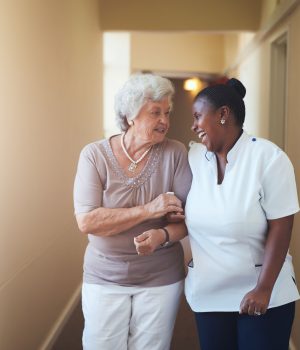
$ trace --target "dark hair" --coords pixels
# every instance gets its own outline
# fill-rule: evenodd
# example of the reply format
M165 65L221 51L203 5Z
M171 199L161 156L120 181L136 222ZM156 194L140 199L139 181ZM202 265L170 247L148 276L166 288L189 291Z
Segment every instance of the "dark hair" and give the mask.
M197 94L194 100L195 102L199 99L204 98L216 109L222 106L228 106L232 111L236 119L236 121L239 126L243 126L245 118L245 105L243 99L246 93L246 89L242 83L238 80L234 78L230 78L226 84L219 84L207 87L201 91Z

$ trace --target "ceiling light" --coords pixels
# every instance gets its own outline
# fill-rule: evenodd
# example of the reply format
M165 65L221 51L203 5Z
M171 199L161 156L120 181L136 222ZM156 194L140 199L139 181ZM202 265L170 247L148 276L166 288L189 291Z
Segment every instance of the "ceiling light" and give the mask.
M194 91L199 91L202 87L203 84L199 78L192 78L190 79L186 79L184 82L184 90L191 91L196 92Z

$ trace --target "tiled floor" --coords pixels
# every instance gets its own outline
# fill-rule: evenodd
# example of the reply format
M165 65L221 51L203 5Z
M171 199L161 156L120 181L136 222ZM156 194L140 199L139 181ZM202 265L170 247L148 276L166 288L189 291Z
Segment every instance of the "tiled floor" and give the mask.
M171 347L171 350L199 350L199 348L193 314L186 303L185 299L183 297L175 326L173 339ZM76 308L68 323L66 325L63 331L57 340L52 350L82 350L81 339L83 324L83 318L81 308L81 303ZM142 349L145 350L152 350L150 349Z

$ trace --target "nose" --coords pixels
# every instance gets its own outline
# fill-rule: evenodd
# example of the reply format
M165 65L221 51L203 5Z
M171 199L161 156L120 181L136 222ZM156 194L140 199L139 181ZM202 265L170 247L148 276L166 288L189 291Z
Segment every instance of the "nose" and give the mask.
M198 121L194 120L192 126L191 125L191 130L194 132L196 132L197 128L197 122Z
M162 112L160 115L160 122L164 124L169 124L169 114L165 113Z

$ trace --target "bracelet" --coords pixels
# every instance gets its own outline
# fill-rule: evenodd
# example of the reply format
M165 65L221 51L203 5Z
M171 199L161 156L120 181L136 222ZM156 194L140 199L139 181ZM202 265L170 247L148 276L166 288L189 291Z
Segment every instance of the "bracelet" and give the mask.
M164 243L161 244L162 248L163 247L167 246L170 242L170 238L168 230L166 228L162 227L161 229L164 231L165 235L165 239Z

